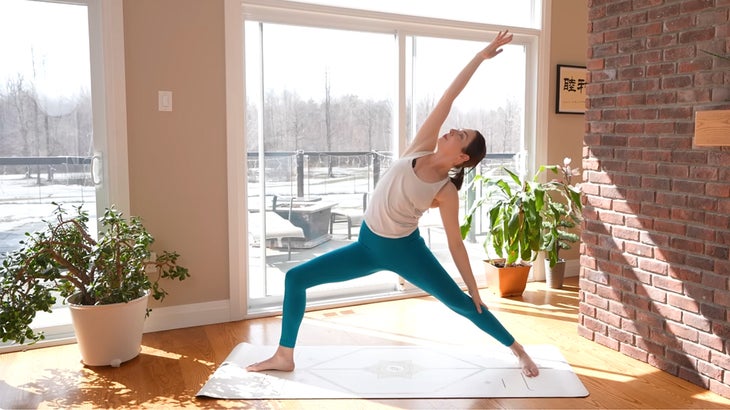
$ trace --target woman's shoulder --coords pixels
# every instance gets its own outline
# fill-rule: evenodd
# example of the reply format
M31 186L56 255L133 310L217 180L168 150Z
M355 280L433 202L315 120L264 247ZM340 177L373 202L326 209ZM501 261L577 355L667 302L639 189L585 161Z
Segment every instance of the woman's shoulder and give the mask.
M420 151L416 152L410 153L400 158L402 159L410 159L422 157L431 154L433 154L433 151Z

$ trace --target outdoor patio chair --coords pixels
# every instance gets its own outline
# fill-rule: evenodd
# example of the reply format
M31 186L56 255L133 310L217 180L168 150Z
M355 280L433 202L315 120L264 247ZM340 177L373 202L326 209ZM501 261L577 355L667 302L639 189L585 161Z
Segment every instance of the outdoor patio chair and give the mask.
M351 240L352 234L352 226L359 226L362 222L367 205L368 197L368 193L362 193L362 207L357 206L355 207L346 207L339 204L332 209L330 217L330 234L333 234L334 223L347 223L347 238Z
M274 243L273 247L283 248L285 242L288 253L288 260L291 260L291 241L294 239L304 239L305 235L303 229L294 225L292 222L282 217L274 211L265 211L265 233L264 244ZM249 224L248 229L252 244L257 245L261 245L261 219L256 212L253 216L249 211Z

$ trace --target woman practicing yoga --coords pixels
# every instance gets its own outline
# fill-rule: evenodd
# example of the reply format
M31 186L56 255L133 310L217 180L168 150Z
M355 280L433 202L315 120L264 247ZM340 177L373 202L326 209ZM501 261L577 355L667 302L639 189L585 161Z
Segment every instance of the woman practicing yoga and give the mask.
M278 370L291 372L294 368L294 348L299 328L305 312L307 289L320 284L338 282L361 277L383 270L393 271L414 285L427 292L509 348L518 359L524 375L531 377L538 376L539 369L523 348L488 309L483 305L460 233L458 191L461 187L466 167L475 167L486 155L485 139L479 131L468 129L451 130L439 138L438 134L450 111L453 103L483 61L497 56L513 37L507 31L499 33L493 41L474 56L455 78L424 122L413 141L400 158L392 164L372 193L357 242L320 256L293 268L286 273L282 326L279 345L273 356L266 360L247 366L248 371ZM426 245L417 227L421 215L431 207L439 208L452 257L467 287L469 295L464 293L441 265Z

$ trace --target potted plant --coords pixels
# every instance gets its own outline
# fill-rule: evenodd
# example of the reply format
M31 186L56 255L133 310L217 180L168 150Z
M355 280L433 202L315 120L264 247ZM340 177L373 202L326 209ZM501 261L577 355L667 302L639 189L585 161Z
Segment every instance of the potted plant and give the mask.
M33 233L27 233L20 249L8 253L0 268L0 320L0 339L22 344L29 340L33 343L44 338L43 334L35 332L30 326L37 312L42 311L49 312L59 296L70 306L75 331L83 362L88 365L118 365L137 356L140 350L144 318L148 315L147 300L150 295L160 301L168 294L158 283L162 278L183 280L189 276L188 270L177 264L178 253L165 251L156 256L150 247L154 241L138 217L124 218L121 212L112 207L99 219L100 231L98 238L94 240L88 229L88 213L79 206L75 208L75 215L71 215L60 205L55 203L54 218L46 222L47 229ZM92 316L90 327L83 327L87 315ZM131 310L129 319L124 315L126 310Z
M482 244L489 258L485 262L488 287L501 297L520 296L524 291L531 266L540 251L545 250L552 259L554 248L547 243L553 244L546 237L546 226L556 222L560 225L566 221L554 221L555 212L561 213L568 210L560 207L561 202L554 194L569 195L571 206L575 206L573 200L577 200L580 209L579 195L574 197L575 189L562 181L540 182L541 173L548 171L558 173L561 168L556 166L541 166L532 178L522 177L516 172L506 168L500 168L506 173L506 177L476 175L472 181L470 188L474 188L478 184L482 185L482 195L474 201L467 213L460 230L464 239L471 230L475 215L480 214L486 217L488 228ZM496 255L495 259L489 255Z
M518 296L523 293L532 263L536 258L541 246L542 222L542 210L545 202L545 188L538 180L538 173L531 179L521 177L514 171L502 168L507 173L507 178L476 175L470 184L472 190L478 183L482 185L482 195L475 200L465 216L465 220L461 227L461 234L464 239L471 230L475 215L480 214L486 217L489 227L483 242L483 246L488 256L485 265L488 287L501 297Z
M572 178L579 175L579 170L570 166L572 160L566 157L561 167L557 165L544 168L561 175L561 180L553 180L544 184L550 194L545 197L545 205L543 211L543 232L541 249L546 252L545 263L546 282L549 287L559 289L563 284L565 268L565 260L561 258L559 254L561 249L570 249L572 243L579 241L579 236L569 230L576 227L580 221L582 206L579 187L572 184Z

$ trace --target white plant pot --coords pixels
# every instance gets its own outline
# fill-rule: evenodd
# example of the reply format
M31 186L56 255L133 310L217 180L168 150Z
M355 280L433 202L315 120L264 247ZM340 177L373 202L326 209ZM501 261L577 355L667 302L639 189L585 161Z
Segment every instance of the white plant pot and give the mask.
M117 367L121 364L138 356L141 350L141 342L149 295L149 291L143 296L130 302L105 305L80 305L72 303L76 295L70 296L67 300L69 304L72 320L83 363L89 366L112 366Z

